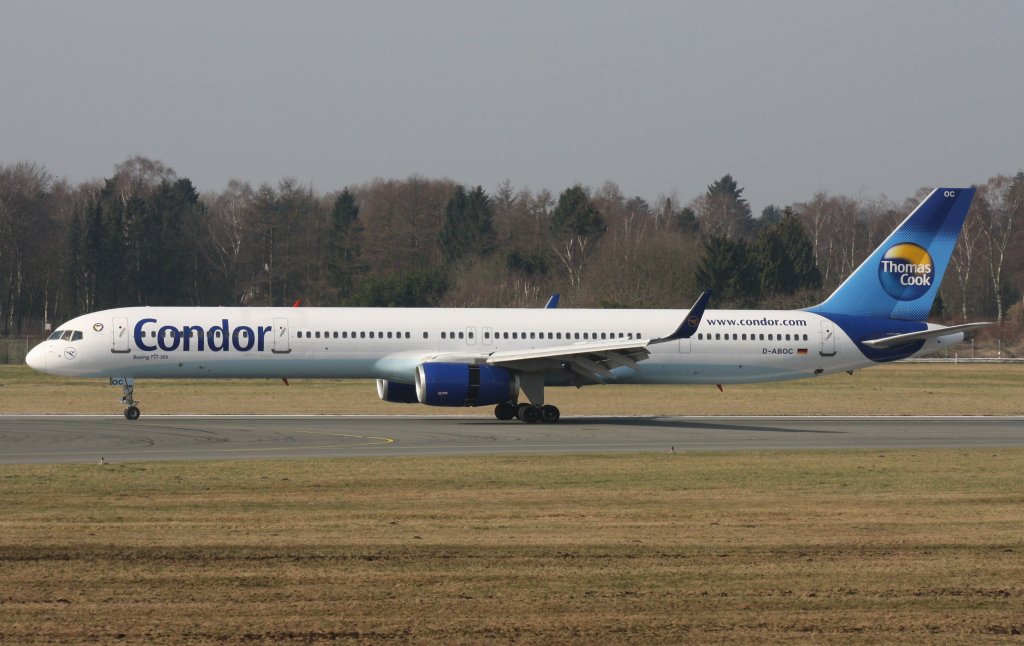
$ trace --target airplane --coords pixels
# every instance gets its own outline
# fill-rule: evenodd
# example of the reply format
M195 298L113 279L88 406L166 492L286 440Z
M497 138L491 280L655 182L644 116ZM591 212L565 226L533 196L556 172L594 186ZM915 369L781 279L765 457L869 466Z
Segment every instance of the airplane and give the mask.
M707 310L711 292L703 292L690 310L556 309L557 295L545 308L424 308L126 307L87 314L68 321L30 351L25 362L35 370L52 375L105 378L122 389L125 418L133 421L141 415L134 392L135 379L190 378L296 378L376 378L378 395L383 401L449 407L493 406L497 419L555 423L561 411L545 399L546 388L608 384L735 384L795 379L848 371L933 352L964 340L967 332L989 323L942 326L926 321L976 189L972 188L936 188L825 301L801 310Z

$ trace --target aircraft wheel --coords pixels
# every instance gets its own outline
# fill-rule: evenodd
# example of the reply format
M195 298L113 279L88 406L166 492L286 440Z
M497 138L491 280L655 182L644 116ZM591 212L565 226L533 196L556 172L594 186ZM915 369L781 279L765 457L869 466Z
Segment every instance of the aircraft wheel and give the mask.
M125 409L124 414L125 418L129 420L137 420L140 416L140 409L136 406L131 406Z
M528 404L520 404L517 410L517 417L522 421L530 424L535 423L540 420L540 410L535 406Z
M552 405L544 405L540 410L540 417L543 422L551 424L557 422L560 418L560 412L558 408Z
M497 405L494 412L496 418L504 421L511 420L516 417L516 406L510 402L504 402Z

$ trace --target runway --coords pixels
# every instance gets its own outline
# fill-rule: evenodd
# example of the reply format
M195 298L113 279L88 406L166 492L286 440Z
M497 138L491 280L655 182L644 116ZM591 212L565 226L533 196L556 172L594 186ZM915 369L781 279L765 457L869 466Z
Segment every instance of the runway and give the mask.
M952 447L975 448L1024 447L1024 417L568 417L554 425L502 422L485 417L451 416L167 416L149 415L131 423L120 416L0 416L0 464L43 463L113 462L331 457L663 451L862 449Z

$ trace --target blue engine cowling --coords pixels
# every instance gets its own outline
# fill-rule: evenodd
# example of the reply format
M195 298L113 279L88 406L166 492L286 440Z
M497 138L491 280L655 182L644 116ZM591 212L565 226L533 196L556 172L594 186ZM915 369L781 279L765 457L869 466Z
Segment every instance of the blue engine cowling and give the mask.
M428 362L419 365L416 370L415 387L417 398L420 403L433 406L486 406L516 400L519 388L518 376L504 368L483 364L468 364Z
M377 391L380 399L388 402L399 403L418 403L416 388L413 384L407 384L381 379L377 379Z

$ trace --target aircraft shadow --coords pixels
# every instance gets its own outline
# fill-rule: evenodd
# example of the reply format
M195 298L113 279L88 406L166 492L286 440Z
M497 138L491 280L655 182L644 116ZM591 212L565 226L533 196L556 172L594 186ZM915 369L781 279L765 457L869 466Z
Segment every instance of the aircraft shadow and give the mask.
M555 430L560 427L577 427L595 425L631 428L660 428L664 429L722 431L816 434L847 434L847 431L787 427L731 422L708 422L669 418L633 417L562 417L556 425L531 424L527 428L542 428ZM500 422L488 420L470 423L477 424L491 424Z

